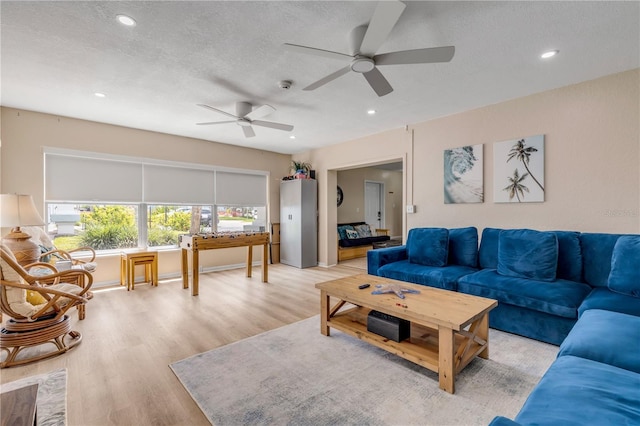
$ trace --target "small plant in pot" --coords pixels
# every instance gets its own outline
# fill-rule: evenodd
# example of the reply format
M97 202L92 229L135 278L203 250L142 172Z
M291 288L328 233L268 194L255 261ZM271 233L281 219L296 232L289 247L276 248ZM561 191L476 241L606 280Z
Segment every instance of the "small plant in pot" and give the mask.
M311 169L311 163L303 162L292 160L291 169L296 179L303 179L307 178Z

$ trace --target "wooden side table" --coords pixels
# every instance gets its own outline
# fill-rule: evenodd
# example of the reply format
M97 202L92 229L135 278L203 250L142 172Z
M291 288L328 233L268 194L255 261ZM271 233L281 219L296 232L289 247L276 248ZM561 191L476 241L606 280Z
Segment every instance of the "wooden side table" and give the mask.
M120 285L127 285L127 290L134 290L135 278L135 267L140 265L144 266L144 280L154 286L158 286L158 264L157 251L146 251L142 252L121 252L121 258Z

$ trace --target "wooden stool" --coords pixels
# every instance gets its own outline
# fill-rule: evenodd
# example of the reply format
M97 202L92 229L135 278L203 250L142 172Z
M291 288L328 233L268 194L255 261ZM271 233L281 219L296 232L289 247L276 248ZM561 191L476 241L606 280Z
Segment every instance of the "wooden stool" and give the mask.
M145 282L149 282L153 286L158 286L158 268L157 251L149 251L147 252L143 252L121 253L121 264L120 285L127 285L127 290L134 290L135 278L135 267L139 265L144 266L144 276Z

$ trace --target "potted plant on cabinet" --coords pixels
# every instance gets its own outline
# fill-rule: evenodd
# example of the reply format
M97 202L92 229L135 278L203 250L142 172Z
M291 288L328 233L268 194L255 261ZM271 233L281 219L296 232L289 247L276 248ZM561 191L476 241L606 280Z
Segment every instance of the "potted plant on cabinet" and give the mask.
M306 179L308 176L311 169L311 164L307 162L303 162L294 160L292 160L291 169L294 174L293 174L296 179Z

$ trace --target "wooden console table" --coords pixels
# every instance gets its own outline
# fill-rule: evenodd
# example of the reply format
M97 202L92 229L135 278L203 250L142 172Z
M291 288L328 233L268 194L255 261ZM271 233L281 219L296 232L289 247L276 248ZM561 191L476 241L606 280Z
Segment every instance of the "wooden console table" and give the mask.
M251 277L252 262L253 256L253 246L259 245L263 245L262 262L262 282L268 282L268 256L269 236L269 232L238 232L236 233L206 234L188 235L181 235L179 243L182 254L182 265L183 289L189 288L188 251L192 251L192 277L193 275L192 295L197 297L199 290L199 251L206 250L247 246L246 269L246 276Z

